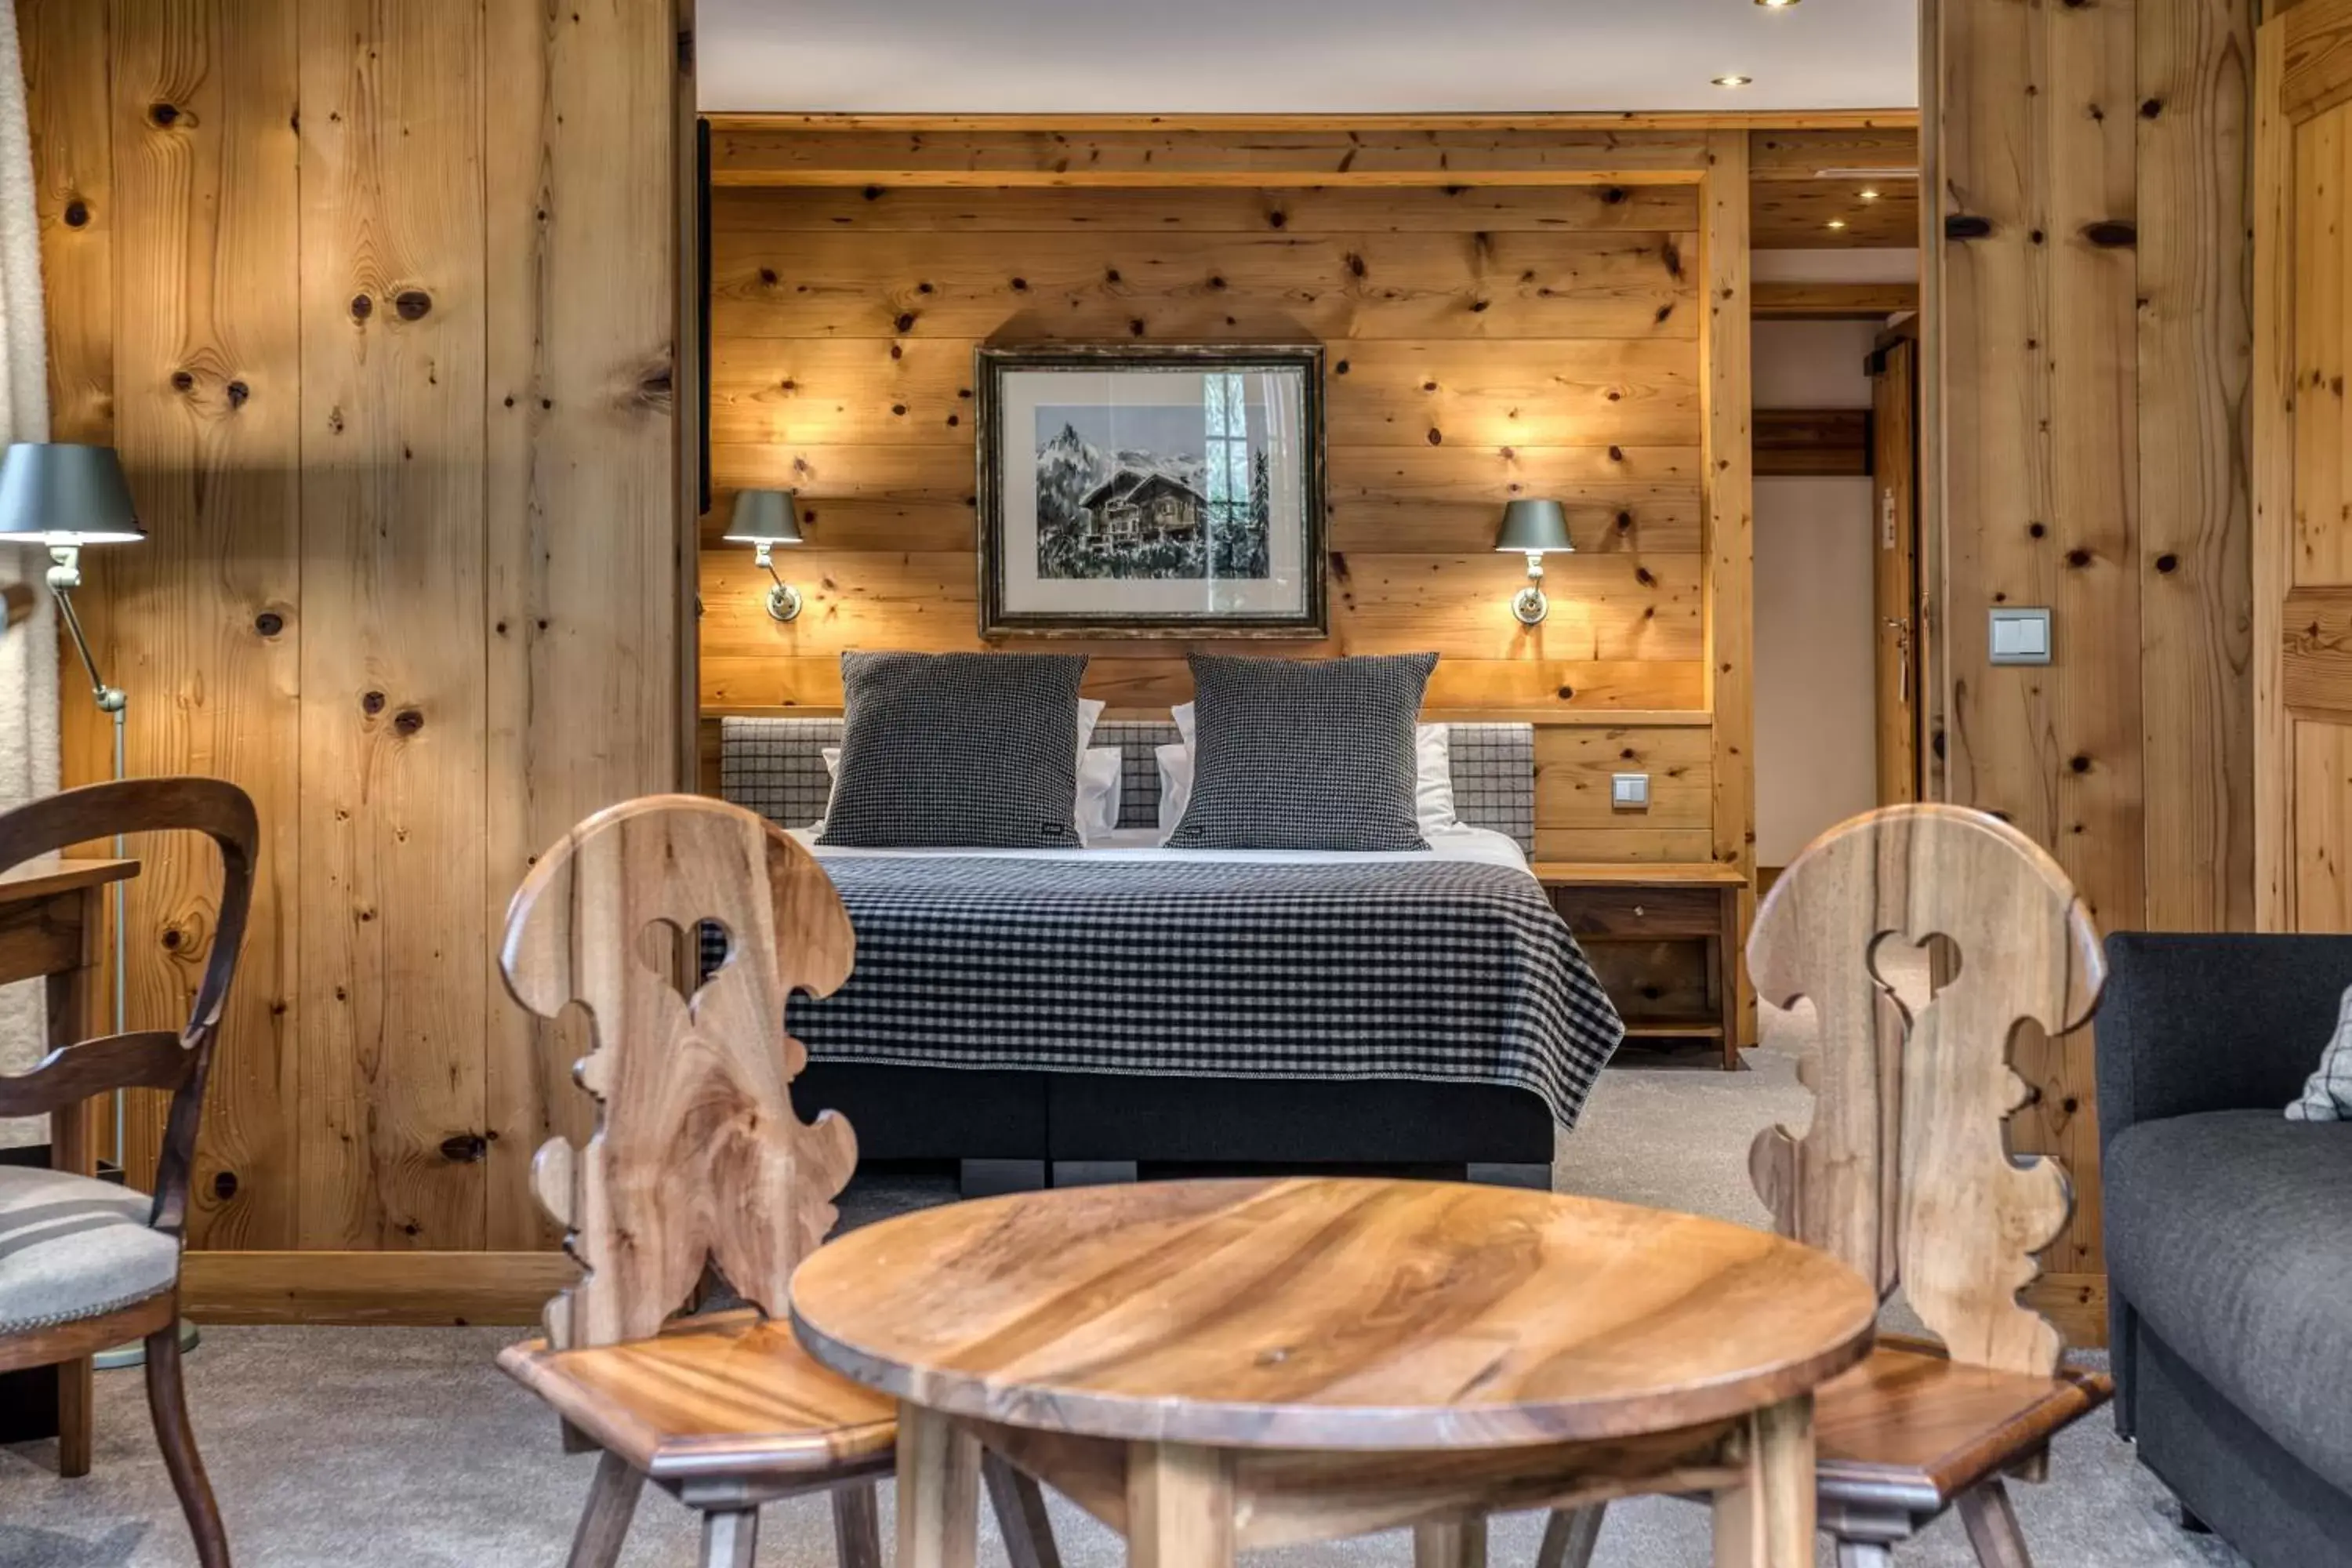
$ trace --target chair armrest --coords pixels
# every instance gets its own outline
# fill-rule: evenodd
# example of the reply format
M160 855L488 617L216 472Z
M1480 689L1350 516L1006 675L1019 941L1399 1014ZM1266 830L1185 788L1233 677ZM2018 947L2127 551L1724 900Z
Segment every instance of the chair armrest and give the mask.
M0 1117L24 1117L50 1114L117 1089L147 1088L176 1092L196 1063L196 1055L176 1032L142 1031L89 1040L52 1050L26 1073L13 1077L0 1076Z
M2137 1122L2220 1110L2270 1109L2281 1112L2299 1094L2334 1030L2343 993L2352 983L2352 937L2254 934L2171 934L2116 932L2105 942L2110 975L2095 1025L2100 1147Z

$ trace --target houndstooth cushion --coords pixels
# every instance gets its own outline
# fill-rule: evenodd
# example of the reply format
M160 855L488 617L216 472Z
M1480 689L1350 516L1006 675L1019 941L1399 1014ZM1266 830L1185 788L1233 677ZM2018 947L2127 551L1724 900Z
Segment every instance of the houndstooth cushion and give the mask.
M2324 1053L2318 1069L2311 1076L2301 1097L2286 1110L2289 1120L2314 1121L2352 1121L2352 990L2347 990L2340 1005L2337 1026Z
M1078 847L1082 842L1073 816L1076 790L1078 687L1087 660L1084 656L982 654L844 654L845 715L841 761L821 843L866 847Z
M181 1250L176 1239L149 1227L152 1198L92 1178L37 1168L0 1165L0 1336L108 1313L134 1304L172 1287L177 1276Z
M1303 661L1194 655L1190 659L1196 694L1195 777L1187 810L1168 841L1171 847L1384 851L1426 849L1415 813L1416 720L1436 654L1419 654Z

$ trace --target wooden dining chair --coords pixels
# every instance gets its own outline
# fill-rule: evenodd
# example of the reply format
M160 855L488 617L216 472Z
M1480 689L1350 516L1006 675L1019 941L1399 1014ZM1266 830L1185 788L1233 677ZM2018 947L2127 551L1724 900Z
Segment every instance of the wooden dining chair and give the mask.
M500 1364L559 1412L569 1445L603 1455L569 1562L603 1568L615 1562L646 1479L703 1515L703 1563L741 1568L753 1561L759 1506L785 1497L829 1491L841 1568L881 1568L875 1482L895 1468L896 1404L816 1365L784 1321L789 1277L830 1229L856 1155L851 1127L832 1110L802 1122L788 1093L807 1056L782 1027L791 994L830 994L851 974L855 935L836 891L812 855L755 814L714 799L684 795L642 798L590 816L541 858L513 900L500 961L516 1001L544 1019L583 1005L594 1037L574 1075L598 1108L594 1135L580 1148L559 1136L538 1152L532 1186L585 1272L545 1310L545 1336L509 1347ZM1037 1483L999 1463L985 1478L1015 1568L1059 1568ZM709 1265L749 1308L677 1317ZM725 955L698 985L696 951L706 924L723 933Z
M191 1428L183 1386L178 1300L183 1234L199 1121L217 1026L236 964L251 900L257 841L256 812L247 795L231 784L203 778L161 778L97 784L49 796L0 816L0 870L74 845L121 835L192 830L212 837L223 861L223 878L201 979L184 1026L93 1038L54 1049L26 1075L0 1078L0 1117L50 1115L55 1137L73 1137L92 1097L119 1089L158 1089L173 1096L152 1195L69 1172L0 1166L0 1372L71 1362L135 1339L144 1339L146 1389L158 1442L204 1568L227 1568L230 1560L223 1526ZM40 940L38 931L18 931L14 939Z
M1801 1041L1800 1079L1815 1095L1814 1119L1804 1136L1769 1127L1751 1148L1750 1176L1783 1234L1833 1253L1891 1297L1897 1288L1937 1342L1883 1337L1870 1359L1817 1392L1819 1523L1837 1539L1839 1568L1883 1568L1895 1545L1956 1504L1982 1568L2032 1568L2005 1480L2042 1478L2050 1438L2112 1396L2109 1376L2064 1367L2060 1332L2017 1295L2039 1272L2033 1255L2056 1237L2071 1213L2071 1184L2056 1159L2011 1155L2004 1124L2033 1094L2011 1066L2012 1040L2025 1027L2056 1037L2089 1020L2105 974L2094 924L2055 860L2017 829L1984 813L1930 804L1888 807L1856 817L1817 838L1779 880L1761 907L1746 952L1760 1005L1779 1011L1774 1034ZM1601 1520L1589 1510L1552 1516L1538 1559L1543 1568L1584 1568Z

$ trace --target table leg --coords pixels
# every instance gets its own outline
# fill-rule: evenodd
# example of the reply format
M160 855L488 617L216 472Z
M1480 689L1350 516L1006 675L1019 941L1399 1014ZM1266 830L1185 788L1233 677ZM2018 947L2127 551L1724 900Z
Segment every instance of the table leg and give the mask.
M979 1441L940 1413L901 1403L897 1449L898 1538L897 1568L975 1568L982 1454Z
M1233 1478L1230 1457L1223 1451L1179 1444L1142 1442L1129 1446L1127 1490L1129 1568L1232 1568L1234 1560Z
M1414 1527L1413 1546L1414 1568L1486 1568L1487 1538L1486 1521L1481 1514L1423 1521Z
M1715 1568L1813 1568L1817 1478L1811 1393L1754 1413L1748 1420L1744 1476L1740 1483L1716 1494L1714 1500Z
M100 889L91 889L81 896L82 962L79 967L48 976L47 993L49 1045L54 1048L81 1042L95 1033L100 977L98 963L103 909ZM89 1474L94 1441L94 1389L91 1360L86 1355L58 1364L58 1473L68 1479ZM83 1175L95 1175L96 1163L91 1124L94 1103L84 1100L51 1113L51 1168Z

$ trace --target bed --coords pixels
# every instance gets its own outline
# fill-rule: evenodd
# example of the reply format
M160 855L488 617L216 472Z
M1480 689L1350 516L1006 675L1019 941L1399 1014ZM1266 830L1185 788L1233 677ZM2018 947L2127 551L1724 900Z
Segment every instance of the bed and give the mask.
M921 850L817 848L859 930L858 964L850 984L831 999L796 999L790 1024L813 1058L794 1091L804 1114L833 1107L850 1118L866 1162L956 1162L968 1193L1130 1176L1141 1168L1381 1166L1547 1186L1556 1127L1570 1126L1622 1033L1614 1011L1527 867L1533 829L1532 730L1520 724L1448 727L1458 827L1418 855L1161 849L1154 747L1177 740L1172 723L1104 721L1092 742L1122 752L1118 830L1086 849ZM842 735L836 720L726 719L721 729L721 793L801 834L824 812L830 785L821 752Z

